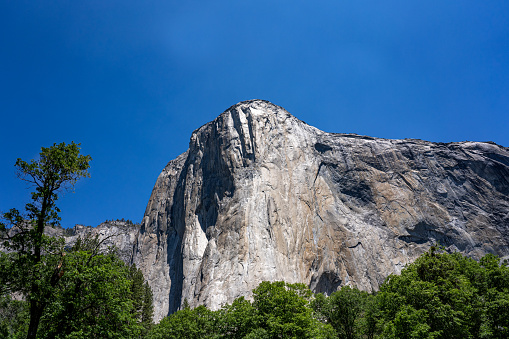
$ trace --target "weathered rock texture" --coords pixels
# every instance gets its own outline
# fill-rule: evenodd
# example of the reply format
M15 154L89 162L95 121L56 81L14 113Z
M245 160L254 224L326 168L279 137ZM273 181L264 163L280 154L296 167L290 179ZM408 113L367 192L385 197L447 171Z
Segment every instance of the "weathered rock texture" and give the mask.
M281 280L306 283L313 291L330 293L343 285L353 285L365 290L377 289L389 274L398 272L436 242L476 258L488 252L502 256L509 255L509 150L496 144L480 142L436 143L419 140L388 140L349 134L332 134L321 131L297 119L282 108L265 101L251 100L231 107L214 120L193 132L188 151L168 163L158 178L149 201L135 248L134 261L142 269L154 292L156 320L177 310L186 298L191 305L203 304L215 309L239 296L247 296L263 280Z
M59 226L46 225L44 233L49 236L64 238L66 248L71 248L79 238L84 238L88 236L93 237L97 236L101 243L101 249L106 249L109 247L114 247L120 258L127 264L131 264L133 260L134 246L136 239L139 234L139 225L128 222L117 220L105 221L96 227L86 226L77 224L72 228L65 229ZM12 236L20 231L17 227L9 228L9 235ZM0 243L0 251L7 252L2 243Z
M102 223L96 227L77 225L72 229L66 230L64 236L67 246L72 246L79 237L83 238L88 235L93 237L97 236L102 241L101 248L115 247L120 258L127 264L132 263L134 250L134 245L139 232L139 225L136 225L122 221L114 220Z
M134 246L137 237L139 233L139 225L128 222L117 220L103 222L96 227L86 226L77 224L72 228L67 229L47 225L45 229L45 234L56 237L63 237L65 241L65 247L69 248L74 245L78 238L84 238L88 236L93 237L97 236L101 243L101 248L106 249L113 246L122 260L127 264L131 264L133 260ZM14 228L12 231L15 232Z

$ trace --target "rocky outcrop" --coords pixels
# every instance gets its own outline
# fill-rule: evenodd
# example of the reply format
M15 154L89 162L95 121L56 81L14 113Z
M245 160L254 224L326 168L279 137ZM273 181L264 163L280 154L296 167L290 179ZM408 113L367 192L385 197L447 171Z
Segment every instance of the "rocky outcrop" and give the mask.
M109 248L114 248L119 257L127 264L131 264L133 260L134 246L136 240L139 233L139 225L129 221L111 220L102 223L96 227L81 225L77 224L72 228L63 228L59 226L46 225L44 232L48 236L64 238L64 243L65 249L70 249L76 242L80 238L92 237L93 238L97 236L99 241L101 242L100 246L101 250L105 250ZM8 230L9 237L19 232L19 228L13 227ZM3 243L0 243L0 251L9 252L9 250L3 247Z
M70 247L75 243L78 238L84 238L88 236L95 237L97 236L101 243L101 248L106 249L111 247L115 248L116 252L123 261L127 264L132 263L135 242L139 232L139 226L128 222L116 220L106 221L95 227L80 225L76 225L71 229L46 228L47 232L53 229L54 235L63 236L66 243L66 247Z
M509 255L509 149L487 142L434 143L420 140L389 140L349 134L334 134L321 131L297 119L282 108L265 101L251 100L231 107L214 120L193 132L188 151L168 163L158 178L149 201L135 246L134 261L143 271L154 292L155 321L177 310L186 298L192 306L201 304L215 309L239 296L247 296L262 280L281 280L306 283L313 291L329 293L344 285L353 285L365 290L376 290L389 274L396 273L437 242L454 251L459 251L476 258L488 252L503 256Z

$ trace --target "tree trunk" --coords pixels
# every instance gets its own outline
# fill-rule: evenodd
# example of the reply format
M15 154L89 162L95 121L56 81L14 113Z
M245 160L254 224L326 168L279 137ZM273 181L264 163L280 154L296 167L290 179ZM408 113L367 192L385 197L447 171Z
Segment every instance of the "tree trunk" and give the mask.
M35 339L42 314L44 306L42 300L38 300L42 296L39 296L39 286L37 286L35 282L32 282L32 285L30 293L30 320L29 329L27 335L27 339ZM44 230L44 223L46 214L47 204L48 197L45 195L42 202L41 211L39 215L37 220L35 241L34 252L34 261L37 265L41 260L41 248L42 238Z
M35 339L37 334L37 331L42 314L43 310L43 306L38 303L37 301L31 299L30 304L30 320L29 329L27 335L27 339Z

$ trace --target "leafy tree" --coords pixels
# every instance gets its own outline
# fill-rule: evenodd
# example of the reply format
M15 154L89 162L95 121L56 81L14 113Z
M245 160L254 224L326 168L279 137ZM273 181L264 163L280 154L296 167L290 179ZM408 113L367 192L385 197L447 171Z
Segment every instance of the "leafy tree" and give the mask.
M329 337L331 333L329 326L322 324L314 318L312 310L309 306L310 299L313 297L312 292L303 284L290 284L283 282L272 282L263 281L257 288L253 290L253 304L256 314L255 316L256 328L263 328L267 333L269 338L314 338Z
M128 267L116 254L115 249L101 251L101 242L97 236L79 239L66 256L64 267L65 272L60 281L52 302L48 304L46 311L41 320L41 329L38 334L42 338L132 338L139 336L143 330L139 308L143 306L143 293L133 299L133 286L137 280L132 279L132 268Z
M243 297L236 298L232 304L223 306L220 312L218 323L218 328L223 338L238 339L243 338L252 331L257 328L255 316L255 310L251 303Z
M191 339L214 338L218 337L217 325L218 311L210 311L204 306L199 306L194 309L187 307L174 313L160 321L150 332L147 338L152 339Z
M484 274L471 277L475 280L476 285L482 293L485 302L484 307L483 322L480 331L481 336L487 338L509 338L509 268L506 261L501 266L499 258L490 253L481 259L480 265Z
M331 325L335 330L339 338L343 338L350 339L359 338L364 329L363 322L364 313L367 305L369 296L367 292L363 292L345 285L340 290L333 293L327 298L320 294L316 296L312 303L313 308L321 320Z
M89 338L93 337L108 338L143 338L152 325L152 293L148 284L144 282L140 271L133 266L127 266L118 256L115 248L102 249L101 244L109 238L99 240L98 236L93 237L89 235L77 240L73 247L69 249L64 257L62 268L63 274L55 289L52 299L48 304L41 319L37 338ZM6 298L0 302L0 337L21 338L20 334L26 336L26 329L28 322L24 321L27 315L28 303L24 301L17 301ZM138 294L135 289L140 289Z
M272 338L266 330L262 328L255 328L248 334L244 337L242 338L247 339L270 339Z
M52 299L55 288L62 275L62 240L52 238L44 235L44 230L47 224L58 224L60 219L58 215L60 211L56 205L58 197L57 193L73 187L80 178L89 176L88 170L91 157L80 155L79 144L72 144L59 143L47 148L42 147L39 159L28 162L18 159L16 165L18 177L32 185L35 189L31 196L32 202L27 204L25 208L28 215L24 216L17 210L13 209L2 215L3 220L0 224L0 231L4 247L10 253L1 255L0 264L0 284L3 293L17 292L23 294L30 304L29 309L30 320L27 338L35 338L44 309Z
M311 292L304 284L289 284L282 282L262 282L253 292L253 303L240 296L230 305L224 305L219 311L210 311L202 305L192 310L185 300L183 309L165 318L150 331L148 338L152 339L173 338L229 338L233 339L242 338L261 339L284 338L334 338L334 331L330 325L321 323L313 317L313 313L309 306L309 300L313 297Z
M253 305L256 310L258 326L263 328L269 333L271 337L298 337L302 338L308 335L306 329L310 327L311 323L311 310L307 306L312 293L303 284L288 284L281 281L271 283L264 280L257 288L253 290Z
M21 300L14 300L8 295L0 296L0 338L7 338L12 339L25 337L28 325L28 304Z
M360 321L361 327L362 328L361 332L365 338L369 339L373 339L379 331L380 324L377 322L380 317L380 310L376 294L372 293L368 295L364 305L364 312L363 316Z
M383 323L383 337L398 338L507 338L509 334L509 292L509 269L504 265L500 265L499 258L489 254L477 262L458 253L449 254L439 248L434 246L401 272L401 275L391 275L385 281L377 297L379 302L381 315L380 323Z
M430 325L426 322L429 318L426 310L417 310L411 306L407 305L403 305L401 309L397 312L393 321L388 322L384 329L382 336L383 338L398 339L432 339L439 336L441 332L435 331L431 331Z

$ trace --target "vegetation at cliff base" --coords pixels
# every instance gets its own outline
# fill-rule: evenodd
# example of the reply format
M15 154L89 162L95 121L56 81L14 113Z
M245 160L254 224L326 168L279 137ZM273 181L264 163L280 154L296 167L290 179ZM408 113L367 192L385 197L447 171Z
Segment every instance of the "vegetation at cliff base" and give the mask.
M144 338L152 326L153 309L151 289L145 281L140 270L134 266L127 266L118 256L113 247L105 251L100 250L98 237L79 239L65 254L64 272L52 295L45 306L36 337L43 338L69 339L74 338ZM0 297L0 338L26 338L30 321L29 304L25 298L15 299L5 294Z
M192 309L186 306L181 310L165 318L149 333L148 338L152 339L173 338L229 338L233 339L244 338L333 338L333 330L330 326L319 321L313 314L313 310L309 306L314 294L303 284L290 284L282 282L262 282L253 292L253 301L251 302L242 297L238 298L230 305L226 305L218 311L211 311L202 305Z
M97 236L79 239L68 253L65 264L66 273L61 280L55 298L47 307L38 332L38 338L136 338L141 336L149 329L152 322L153 309L152 304L152 292L144 280L141 271L134 266L127 266L118 256L115 248L101 250L101 242Z
M458 253L448 254L436 247L433 247L402 271L400 275L391 275L386 280L377 296L378 306L379 329L383 338L509 338L509 269L505 263L501 265L499 257L489 254L477 262Z
M509 337L509 269L505 263L501 264L498 257L488 254L478 262L457 253L448 253L435 246L401 271L401 275L390 275L382 285L378 293L368 293L346 286L328 296L321 294L313 295L305 285L280 282L263 282L253 292L253 302L242 297L216 311L212 311L201 305L193 309L188 306L164 319L151 330L147 337L152 339L175 338L341 338L349 339L360 338L444 339L449 338L495 338L500 339Z

